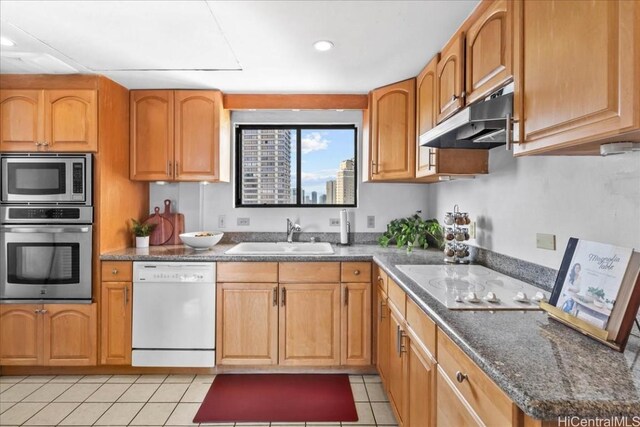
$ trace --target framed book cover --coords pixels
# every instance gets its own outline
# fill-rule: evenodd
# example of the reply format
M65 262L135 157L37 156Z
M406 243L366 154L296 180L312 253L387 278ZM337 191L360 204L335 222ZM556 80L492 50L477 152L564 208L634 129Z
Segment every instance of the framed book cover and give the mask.
M574 238L570 238L548 303L540 306L556 319L619 350L624 348L640 303L640 290L638 274L640 270L640 254L632 249Z

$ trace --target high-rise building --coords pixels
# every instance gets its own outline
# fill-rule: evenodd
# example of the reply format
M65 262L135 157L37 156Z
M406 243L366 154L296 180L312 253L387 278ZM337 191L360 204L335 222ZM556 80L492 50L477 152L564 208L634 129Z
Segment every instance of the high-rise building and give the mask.
M336 204L354 204L355 198L355 181L354 160L352 159L341 161L336 182Z
M318 202L318 193L316 191L312 191L311 196L311 203L313 204L317 204Z
M330 180L326 182L326 203L329 204L335 204L336 202L336 181L334 180Z
M327 196L326 194L322 194L320 197L320 204L326 204L327 202Z
M243 164L242 189L242 204L284 204L295 203L295 199L292 200L291 177L291 131L287 129L242 129L242 160Z

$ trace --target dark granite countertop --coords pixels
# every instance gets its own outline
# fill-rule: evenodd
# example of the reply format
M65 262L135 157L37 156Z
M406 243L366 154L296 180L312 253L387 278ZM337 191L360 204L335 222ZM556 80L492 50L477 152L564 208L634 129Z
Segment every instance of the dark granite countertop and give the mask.
M223 253L234 245L223 244L206 251L197 251L181 246L153 247L147 250L127 249L102 255L101 260L212 261L344 261L375 260L407 293L463 350L527 414L538 419L555 419L566 416L595 417L640 416L640 339L636 328L625 352L619 353L559 323L549 319L545 313L526 311L453 311L446 308L394 266L404 264L439 264L443 263L441 252L433 250L415 250L410 254L394 248L382 248L374 245L336 246L334 256L231 256ZM514 263L512 259L506 259L502 272L534 284L537 270L527 263Z

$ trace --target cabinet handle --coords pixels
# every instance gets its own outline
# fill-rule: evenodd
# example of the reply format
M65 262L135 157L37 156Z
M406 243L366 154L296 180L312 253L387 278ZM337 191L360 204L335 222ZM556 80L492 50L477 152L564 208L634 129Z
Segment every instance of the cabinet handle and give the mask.
M382 319L386 318L385 314L385 310L383 310L383 307L386 307L387 304L383 301L380 301L379 310L379 317L381 322L382 320Z
M436 167L436 163L435 158L436 153L435 149L431 149L430 147L428 157L428 168L429 170L435 167ZM434 159L433 163L432 161L432 155Z
M175 177L178 177L179 175L179 163L177 160L174 165L175 171Z
M457 371L456 374L456 379L459 383L463 383L466 380L468 380L468 375L461 373L463 372Z
M454 94L453 96L452 94L451 102L454 102L457 98L458 100L458 96Z
M36 314L40 314L41 310L39 309L35 309L37 310L34 310L35 315Z
M399 325L397 325L396 334L396 351L399 356L401 353L401 329Z
M349 302L349 291L347 287L345 287L344 291L344 304L348 306Z
M128 286L125 286L124 291L124 302L125 308L128 305L129 301L129 290Z
M357 276L358 275L360 274L360 270L354 270L353 274Z
M112 268L112 273L113 275L117 275L118 273L118 269L114 268L113 270Z
M286 289L284 286L282 289L281 301L281 305L284 306L285 306L286 302Z
M171 175L171 161L168 161L167 166L167 168L166 175L169 176Z
M277 306L277 298L278 296L277 287L274 287L273 290L273 306Z
M372 175L373 174L378 174L378 164L372 161L371 164Z
M509 151L512 149L513 138L512 131L512 119L511 114L507 114L506 117L505 131L506 135L505 134L506 142L506 150Z
M39 313L44 314L48 312L48 310L44 309L43 309L39 311L41 312Z

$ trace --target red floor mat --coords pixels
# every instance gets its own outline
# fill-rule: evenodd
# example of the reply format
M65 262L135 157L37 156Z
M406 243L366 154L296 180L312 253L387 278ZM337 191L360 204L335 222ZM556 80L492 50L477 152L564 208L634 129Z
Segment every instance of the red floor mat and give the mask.
M216 377L193 421L195 423L218 422L352 422L358 419L348 375L320 374L221 374Z

